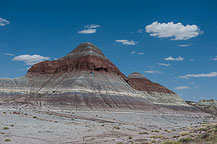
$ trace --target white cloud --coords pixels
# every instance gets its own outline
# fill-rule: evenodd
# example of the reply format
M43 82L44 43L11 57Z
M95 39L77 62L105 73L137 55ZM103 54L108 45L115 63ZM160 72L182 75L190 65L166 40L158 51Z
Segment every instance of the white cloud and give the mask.
M100 25L92 24L90 25L83 26L85 27L85 29L78 32L80 34L91 34L96 33L96 28L100 27Z
M41 62L41 61L50 60L50 58L48 57L46 57L38 55L20 55L15 57L14 56L13 61L22 61L27 65L31 65Z
M217 60L217 56L213 58L211 59L213 60Z
M184 44L180 45L177 46L181 47L187 47L191 45L192 44Z
M100 27L100 25L92 24L90 25L86 25L85 28L91 29L95 29L99 27Z
M189 61L194 61L194 59L189 59Z
M13 56L15 55L10 53L6 53L4 55L9 56Z
M144 29L140 29L136 32L140 33L143 33Z
M136 45L136 43L139 43L132 40L131 41L127 40L115 40L116 42L121 43L125 45Z
M189 87L187 86L180 86L173 88L176 90L180 90L189 89Z
M172 56L168 56L170 57L164 58L164 60L171 61L180 61L184 60L184 58L179 56L180 57L174 58Z
M161 73L159 71L155 70L148 70L143 72L151 74L157 73Z
M9 24L10 22L7 20L0 17L0 26L5 26Z
M87 30L82 30L77 33L81 34L89 34L96 33L96 29L85 29Z
M164 66L170 66L169 62L168 64L164 63L159 63L159 65Z
M144 53L142 52L138 52L137 54L140 55L144 55ZM136 51L132 51L131 54L132 55L136 54L136 53Z
M132 51L131 54L132 55L136 53L135 51Z
M203 74L205 73L199 74L187 74L183 76L179 76L179 78L185 79L189 79L191 77L197 77L195 78L202 77L217 77L217 72L209 72L211 73L207 73Z
M151 34L149 35L161 38L170 38L172 40L186 40L197 36L203 33L199 28L197 25L188 25L184 26L182 23L178 23L176 24L173 22L163 23L159 23L156 21L151 24L146 26L146 32Z

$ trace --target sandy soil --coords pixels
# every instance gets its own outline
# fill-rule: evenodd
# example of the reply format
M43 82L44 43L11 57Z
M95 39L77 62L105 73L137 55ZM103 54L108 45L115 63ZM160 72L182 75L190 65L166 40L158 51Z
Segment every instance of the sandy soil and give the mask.
M106 144L116 144L122 142L123 144L134 143L159 143L166 139L177 140L176 135L191 128L197 127L208 122L215 122L212 118L195 115L165 115L137 112L119 112L97 111L74 111L53 109L41 108L26 108L7 106L0 106L0 144L8 143L9 144L87 144L91 143Z

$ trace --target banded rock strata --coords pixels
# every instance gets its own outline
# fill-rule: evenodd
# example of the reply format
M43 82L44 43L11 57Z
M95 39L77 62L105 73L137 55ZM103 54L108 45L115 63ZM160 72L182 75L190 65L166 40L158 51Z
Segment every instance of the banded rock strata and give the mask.
M53 61L47 61L41 62L32 66L24 77L12 79L0 79L0 102L5 103L18 102L16 103L37 104L43 106L56 106L69 107L75 109L122 109L155 110L159 108L154 104L159 104L180 106L189 107L186 103L173 92L162 86L152 82L137 72L132 74L127 78L108 58L106 58L99 48L90 43L82 43L70 53L64 57Z
M157 83L155 83L148 79L144 76L136 71L128 76L128 81L132 88L133 87L135 89L144 93L148 93L149 95L147 98L147 99L155 104L173 105L185 105L185 104L184 100L180 98L177 94L165 87Z

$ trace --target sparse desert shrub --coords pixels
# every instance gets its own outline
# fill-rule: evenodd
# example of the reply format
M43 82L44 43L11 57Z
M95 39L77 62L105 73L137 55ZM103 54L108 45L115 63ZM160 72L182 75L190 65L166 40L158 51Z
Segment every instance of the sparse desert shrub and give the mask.
M150 132L154 132L159 133L161 131L157 130L153 130Z
M156 136L152 136L149 138L158 139L165 139L165 137L161 135L154 135Z
M10 128L8 127L4 127L3 130L8 130Z
M128 139L132 139L132 136L129 136Z
M216 134L217 132L217 126L214 131Z
M211 135L209 133L205 133L201 135L201 139L205 139Z
M115 143L118 144L125 144L122 142L117 142L119 143Z
M200 128L199 127L198 131L207 131L209 129L207 128L202 128L204 127Z
M118 126L114 126L114 129L120 129L120 127Z
M190 134L191 133L187 131L183 131L179 133L181 136L185 136Z
M181 144L181 142L174 141L168 140L160 143L163 144Z
M191 137L186 137L188 138L181 138L179 141L183 143L187 143L193 140L192 139Z
M165 132L170 133L173 131L169 130L165 129L167 130L164 130Z
M33 118L38 118L35 116L33 116Z
M141 132L138 134L144 134L148 135L148 132Z
M6 137L5 142L10 142L12 140L8 138L7 139Z
M217 134L214 138L213 136L212 143L217 143Z
M13 123L12 125L11 123L11 127L14 127Z
M152 142L143 142L145 143L141 143L144 144L152 144Z
M179 138L180 136L179 135L175 135L175 136L172 137L174 138Z

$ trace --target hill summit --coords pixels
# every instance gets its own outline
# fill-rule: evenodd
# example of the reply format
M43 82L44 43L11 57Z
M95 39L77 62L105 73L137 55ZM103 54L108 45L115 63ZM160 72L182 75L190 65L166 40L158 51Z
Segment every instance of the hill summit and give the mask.
M138 72L133 73L127 77L107 58L104 55L100 49L92 44L88 42L87 43L83 43L78 46L67 55L57 60L40 62L32 66L24 77L12 79L0 79L0 102L4 103L7 102L12 102L29 104L29 103L42 106L52 106L76 109L111 109L115 110L119 109L144 110L155 110L159 109L159 105L168 105L184 107L190 107L180 97L170 90L160 84L154 83Z

